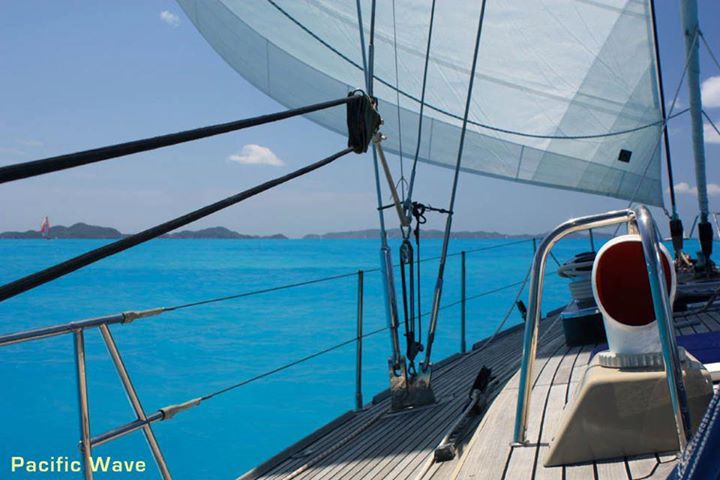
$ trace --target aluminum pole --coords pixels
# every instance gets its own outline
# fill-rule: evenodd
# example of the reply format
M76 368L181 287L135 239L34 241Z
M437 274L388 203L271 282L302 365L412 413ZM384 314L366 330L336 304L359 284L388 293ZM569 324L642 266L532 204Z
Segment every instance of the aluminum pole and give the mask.
M106 324L102 324L99 328L127 395L129 401L139 421L146 421L147 417L123 361L113 337L109 328ZM142 427L144 435L162 476L165 480L169 480L172 478L151 426L145 423Z
M698 230L703 253L708 259L712 251L712 229L708 221L709 210L708 205L702 110L702 104L700 84L699 47L698 37L700 33L698 21L697 0L681 0L681 15L684 33L687 68L687 81L689 98L690 117L692 132L693 153L695 164L695 171L700 219Z
M466 353L467 348L466 345L466 252L462 250L461 255L461 330L461 353Z
M78 395L81 441L80 445L83 463L83 476L85 480L92 480L93 476L91 459L92 451L90 431L90 423L86 373L84 335L82 328L74 331L74 346L75 356L76 376Z
M636 224L641 240L645 262L647 269L655 316L657 321L670 398L678 436L680 451L683 452L691 435L691 428L686 390L684 383L681 363L679 355L673 322L673 315L663 268L662 254L659 248L656 225L646 207L642 206L636 209Z

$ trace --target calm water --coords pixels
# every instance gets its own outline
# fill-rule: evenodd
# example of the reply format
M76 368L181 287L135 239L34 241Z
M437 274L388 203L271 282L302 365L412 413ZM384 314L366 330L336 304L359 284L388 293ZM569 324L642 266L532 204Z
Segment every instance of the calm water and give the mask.
M150 412L169 404L179 403L248 378L355 336L356 279L353 277L193 308L113 327L114 336L146 410ZM377 242L364 240L268 241L199 240L158 240L139 247L0 304L2 333L128 310L177 304L376 267L378 263ZM233 478L354 406L354 345L348 346L203 403L154 428L175 479ZM11 454L40 459L54 456L78 457L78 418L71 336L64 336L0 348L2 430L0 434L0 470L5 478ZM97 330L90 330L86 336L92 433L96 435L135 418ZM20 241L0 240L0 282L6 282L103 244L100 240ZM531 242L467 254L467 296L522 280L532 254ZM517 292L515 287L468 301L468 345L491 334ZM386 361L390 350L387 331L365 340L364 401L387 386ZM459 305L442 311L433 356L436 361L459 350ZM151 478L155 477L154 463L139 431L98 448L94 454L147 460ZM365 331L385 326L379 273L365 274ZM459 300L460 256L448 259L443 304ZM546 284L544 311L563 305L567 297L565 283L553 274ZM564 240L554 250L560 262L589 247L585 240ZM452 241L450 252L475 249L509 242L505 240ZM430 300L437 261L423 263L423 297ZM439 241L426 241L422 248L428 257L439 254ZM508 325L517 324L521 317L514 311Z

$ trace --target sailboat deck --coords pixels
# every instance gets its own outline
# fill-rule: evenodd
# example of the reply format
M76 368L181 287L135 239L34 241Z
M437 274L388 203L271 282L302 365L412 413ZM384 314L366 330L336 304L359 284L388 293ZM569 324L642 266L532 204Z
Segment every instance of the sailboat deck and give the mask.
M456 355L436 365L433 382L438 404L400 413L389 413L389 398L383 394L361 412L349 412L244 475L241 480L268 479L430 479L434 480L455 479L594 479L599 480L664 479L677 461L674 454L627 458L570 466L544 468L542 459L562 413L587 365L593 346L566 347L561 324L554 316L541 322L538 355L531 399L528 432L530 446L511 447L522 337L521 326L513 327L497 337L487 348L477 348L463 355ZM489 406L482 417L476 418L470 426L455 459L444 463L433 463L433 451L466 404L468 392L481 366L490 367L499 384L492 390ZM687 334L720 330L720 311L676 317L677 334Z

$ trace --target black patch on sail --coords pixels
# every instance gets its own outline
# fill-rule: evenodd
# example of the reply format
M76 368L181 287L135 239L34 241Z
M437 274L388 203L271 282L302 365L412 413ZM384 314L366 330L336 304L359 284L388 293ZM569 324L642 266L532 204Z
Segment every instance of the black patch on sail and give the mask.
M618 160L625 163L629 163L632 153L631 151L623 149L621 149L618 156Z

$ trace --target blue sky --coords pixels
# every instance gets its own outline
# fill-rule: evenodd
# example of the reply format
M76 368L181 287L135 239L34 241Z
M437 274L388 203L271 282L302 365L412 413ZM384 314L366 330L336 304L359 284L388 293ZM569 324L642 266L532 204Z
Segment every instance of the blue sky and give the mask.
M275 111L283 108L247 83L212 50L175 3L161 0L129 0L124 2L0 0L0 164L8 164ZM343 147L346 139L302 119L292 120L1 186L0 230L39 228L41 218L48 214L53 224L70 224L78 221L113 226L125 232L137 231L311 162ZM306 233L377 227L371 159L367 156L349 156L328 168L194 224L192 228L221 225L246 233L302 235ZM623 207L627 202L597 196L523 185L466 174L460 182L454 225L456 229L530 233L545 231L568 217ZM671 97L679 81L684 59L678 0L657 0L658 22L667 96ZM697 211L687 117L671 123L670 131L676 183L688 184L678 195L680 212L688 227ZM437 206L446 206L452 172L427 166L434 173L417 179L425 201ZM720 56L720 2L700 0L701 27L716 56ZM717 99L706 106L706 111L720 124L720 71L701 47L702 79L717 76L714 91ZM709 182L720 185L720 143L706 142ZM720 209L720 187L712 188L711 209ZM683 105L687 104L685 86L679 95ZM436 218L430 226L440 226Z

